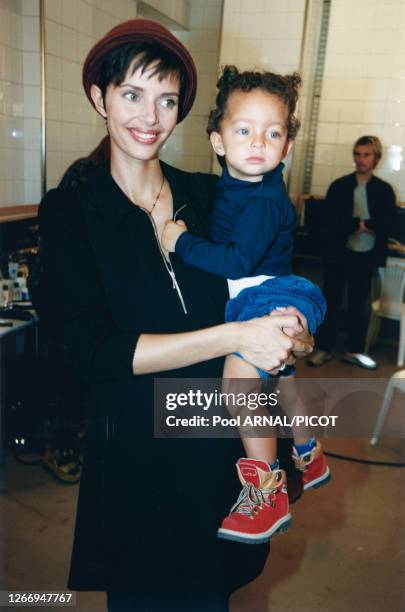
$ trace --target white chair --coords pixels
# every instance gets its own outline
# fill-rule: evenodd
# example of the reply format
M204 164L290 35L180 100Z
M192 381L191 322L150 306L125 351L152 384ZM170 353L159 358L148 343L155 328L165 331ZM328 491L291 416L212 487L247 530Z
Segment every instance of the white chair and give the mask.
M405 285L405 260L397 259L389 259L385 268L379 268L379 272L381 279L381 291L380 298L372 302L372 310L366 338L365 348L365 352L368 353L370 346L377 338L381 322L381 318L386 318L400 321L400 330L399 347L397 361L398 366L404 366L405 348L405 305L404 301Z
M375 446L378 442L386 418L393 396L394 390L397 389L405 393L405 370L399 370L390 377L386 390L383 402L381 407L379 413L373 435L370 441L371 445Z

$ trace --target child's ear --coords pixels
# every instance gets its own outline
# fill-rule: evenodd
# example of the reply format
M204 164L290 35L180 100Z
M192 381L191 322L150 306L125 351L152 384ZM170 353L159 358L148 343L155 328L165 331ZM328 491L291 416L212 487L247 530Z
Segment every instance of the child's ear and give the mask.
M286 142L283 150L282 159L286 158L290 152L293 144L293 140L290 139L286 141Z
M214 131L215 132L211 132L210 137L211 144L216 154L220 156L224 156L226 154L225 153L221 136L219 133Z
M90 94L96 109L99 114L105 119L107 118L107 113L105 109L104 101L103 96L101 90L97 85L93 84L91 87Z

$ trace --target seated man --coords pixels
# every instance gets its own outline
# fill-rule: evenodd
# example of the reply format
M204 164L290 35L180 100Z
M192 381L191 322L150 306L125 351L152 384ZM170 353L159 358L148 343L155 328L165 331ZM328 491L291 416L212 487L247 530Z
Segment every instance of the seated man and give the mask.
M373 174L382 154L381 140L374 136L363 136L354 143L353 154L356 171L334 181L328 189L324 206L321 232L323 271L323 291L328 307L326 317L318 332L316 339L317 349L309 359L308 364L315 367L320 366L332 358L332 353L337 333L338 317L346 287L348 291L347 322L347 351L343 357L344 361L369 369L376 369L377 363L369 356L364 354L369 315L366 308L372 280L376 268L385 265L388 238L391 234L394 226L396 208L394 191L390 185Z

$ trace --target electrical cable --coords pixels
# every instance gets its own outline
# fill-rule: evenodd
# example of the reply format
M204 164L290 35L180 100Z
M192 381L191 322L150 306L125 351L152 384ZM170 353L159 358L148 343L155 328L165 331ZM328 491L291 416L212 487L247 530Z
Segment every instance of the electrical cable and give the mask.
M324 455L334 458L342 460L354 462L362 464L381 466L390 467L396 467L405 468L405 463L399 462L391 462L370 460L362 459L354 457L347 456L325 451Z

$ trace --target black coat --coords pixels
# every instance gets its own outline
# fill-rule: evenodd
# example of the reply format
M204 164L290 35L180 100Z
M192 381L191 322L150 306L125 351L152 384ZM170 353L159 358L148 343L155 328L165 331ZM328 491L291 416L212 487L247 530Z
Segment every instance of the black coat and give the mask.
M196 598L204 591L228 594L260 573L268 552L268 546L250 546L217 540L216 530L240 491L233 464L243 452L240 440L186 439L169 440L153 438L153 375L133 376L131 359L140 333L173 333L198 329L222 323L227 292L225 282L220 278L188 266L174 254L171 258L188 313L184 311L162 259L148 216L129 201L111 177L108 164L104 164L88 181L74 192L55 190L48 193L41 204L39 216L45 270L41 290L45 310L43 315L53 327L79 376L91 386L91 413L88 445L81 483L69 587L78 590L133 590L147 598L152 592L163 592L168 601L193 590ZM175 211L187 203L180 215L193 233L209 238L209 214L217 177L186 173L161 164L172 190ZM219 359L158 375L164 377L221 377L223 360Z
M338 262L344 254L346 245L349 235L359 227L359 219L353 217L354 197L354 190L357 185L356 172L335 180L329 187L321 214L322 223L321 240L323 259L327 262ZM396 214L395 195L393 189L388 183L373 175L367 183L366 189L370 220L365 222L366 226L375 232L376 240L372 255L376 267L385 265L387 253L387 238L394 233L394 229Z

